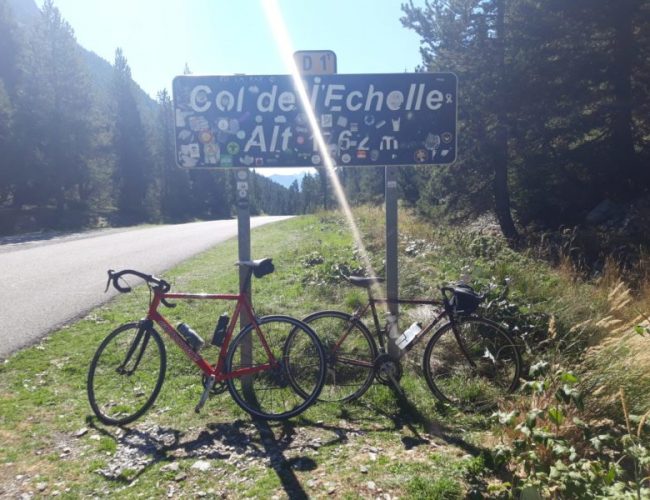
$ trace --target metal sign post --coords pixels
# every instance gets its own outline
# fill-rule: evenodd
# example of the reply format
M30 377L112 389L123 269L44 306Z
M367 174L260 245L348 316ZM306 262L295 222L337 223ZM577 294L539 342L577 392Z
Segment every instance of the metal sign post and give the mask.
M385 210L386 214L385 219L386 224L385 231L386 284L389 314L395 318L399 316L399 306L396 301L398 297L398 214L397 171L389 167L385 167ZM396 339L389 335L388 340L388 353L393 359L398 359L400 354L400 350L395 343Z
M249 172L247 168L237 169L236 176L236 189L238 224L238 257L240 261L246 261L251 260L250 223L250 214L248 193L249 185ZM247 294L249 301L251 298L251 287L250 280L245 288L244 287L248 271L246 267L239 267L239 273L240 293ZM250 320L244 311L241 316L241 326L242 328L248 324Z
M247 261L251 259L250 219L249 198L248 194L249 188L249 172L247 168L242 168L237 170L236 175L236 191L238 226L238 255L239 261ZM239 285L240 293L246 295L250 303L252 297L250 280L246 282L248 272L248 268L241 266L239 268ZM240 360L243 367L252 364L252 335L241 344ZM252 393L252 381L247 377L243 377L242 380L243 389L246 397L254 397ZM242 329L252 321L246 310L242 310L240 317L240 329Z

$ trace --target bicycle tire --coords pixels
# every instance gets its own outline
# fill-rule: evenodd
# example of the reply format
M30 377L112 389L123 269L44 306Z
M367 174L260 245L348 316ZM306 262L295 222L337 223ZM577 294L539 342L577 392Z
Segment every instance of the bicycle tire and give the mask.
M330 402L348 402L360 398L368 389L374 380L375 374L374 363L378 356L378 350L374 339L371 333L363 323L352 315L340 311L327 310L314 313L303 319L318 335L325 350L327 372L323 389L319 397L319 401Z
M123 425L134 421L144 414L154 403L163 384L166 370L166 353L164 344L158 333L152 327L144 327L139 323L133 322L121 326L111 332L102 342L95 353L89 368L87 380L87 390L90 406L101 422L110 425Z
M325 355L320 341L311 328L299 320L291 317L278 315L259 318L257 323L268 346L279 364L275 367L244 376L228 379L227 384L232 397L239 406L255 418L266 420L284 420L300 414L315 402L322 389L325 377ZM229 373L239 369L268 364L269 359L257 329L250 323L237 335L229 349L226 361L226 372ZM246 344L250 340L250 360L242 359L242 354L246 355ZM301 393L296 390L297 383L305 392Z
M517 388L521 367L521 358L515 343L510 335L495 322L479 317L458 318L455 323L447 323L436 331L427 345L423 359L424 374L430 389L438 399L466 411L484 411L495 407L498 401ZM464 353L454 333L455 326L467 353Z

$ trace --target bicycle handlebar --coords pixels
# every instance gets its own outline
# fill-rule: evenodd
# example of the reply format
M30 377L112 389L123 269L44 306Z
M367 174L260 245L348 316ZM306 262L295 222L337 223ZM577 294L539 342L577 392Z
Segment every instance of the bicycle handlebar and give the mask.
M128 286L123 286L119 284L119 279L126 275L133 275L142 279L148 284L160 289L164 293L170 290L171 286L169 283L164 280L151 275L134 270L128 269L127 269L116 272L112 270L108 270L108 279L105 292L106 290L107 292L112 282L113 287L121 293L127 293L133 290ZM161 302L168 307L174 307L177 305L168 302L162 297Z

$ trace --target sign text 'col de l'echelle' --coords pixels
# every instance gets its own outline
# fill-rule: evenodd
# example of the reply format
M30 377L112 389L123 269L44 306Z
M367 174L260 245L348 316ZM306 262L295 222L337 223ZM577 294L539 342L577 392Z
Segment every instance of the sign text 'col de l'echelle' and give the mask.
M333 160L338 166L452 164L456 157L457 77L451 73L405 73L401 74L342 74L303 76L306 91ZM324 162L290 75L262 76L231 76L178 76L173 83L177 163L182 167L194 168L263 167L319 167Z

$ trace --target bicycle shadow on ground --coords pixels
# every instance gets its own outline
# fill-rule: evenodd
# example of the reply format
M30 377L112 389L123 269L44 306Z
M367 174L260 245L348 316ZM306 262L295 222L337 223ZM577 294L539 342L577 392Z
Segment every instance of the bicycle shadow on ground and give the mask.
M277 476L284 491L289 498L309 498L298 472L315 470L319 465L313 457L321 448L347 444L359 436L375 432L402 431L401 442L406 450L422 446L440 446L438 439L473 456L478 456L489 451L464 440L461 431L423 412L403 393L392 391L396 402L388 408L380 406L370 398L336 408L338 423L311 420L304 414L291 420L276 423L258 420L235 420L230 422L208 423L204 427L181 430L146 422L130 427L117 428L100 425L94 417L88 417L88 426L99 434L114 440L116 444L115 451L107 463L96 472L110 481L130 484L157 464L162 464L159 469L162 479L167 480L171 486L198 472L195 468L211 474L223 472L220 476L228 477L234 466L241 474L237 479L255 482L255 477L246 479L245 470L260 467L272 469Z
M397 404L397 412L391 412L371 402L364 403L368 408L393 422L394 430L408 429L413 436L403 436L402 441L406 449L430 443L429 439L423 436L418 428L423 429L427 434L443 440L446 444L454 446L475 457L485 454L489 450L477 446L464 440L458 431L438 420L424 414L408 397L401 388L389 386Z
M393 422L393 430L408 429L413 436L402 436L401 440L406 450L419 446L433 444L430 439L422 435L419 429L423 429L427 436L438 438L448 445L455 447L474 457L483 456L486 460L486 467L490 468L495 475L505 482L512 482L512 473L502 468L493 466L490 449L470 443L461 436L467 431L443 423L438 420L424 414L407 396L402 389L389 386L397 404L397 411L391 412L371 402L362 403L369 409ZM486 484L483 478L477 475L467 479L480 489L484 489ZM436 408L444 416L453 416L453 409L441 403Z
M240 473L255 465L262 465L275 471L289 498L308 498L294 471L307 471L316 469L317 463L304 453L347 441L346 429L318 424L312 425L307 421L287 421L272 424L265 421L236 420L232 422L210 423L204 428L185 431L150 423L140 424L134 427L106 427L99 425L94 417L88 417L88 427L99 435L114 440L117 446L109 462L96 472L108 480L126 484L132 483L155 465L163 463L160 471L172 482L185 479L188 471L179 467L180 460L196 459L190 470L202 462L199 469L213 473L234 465ZM309 431L310 426L329 431L329 439L315 442Z

